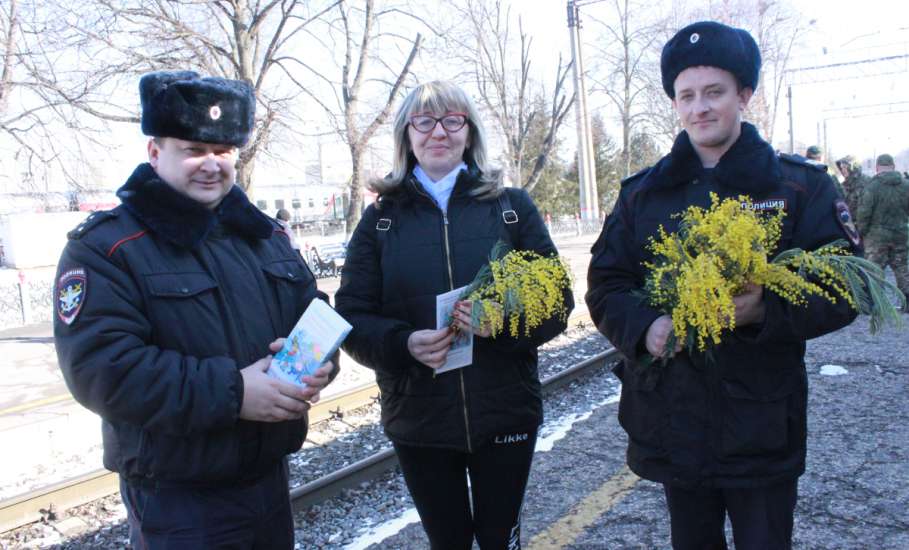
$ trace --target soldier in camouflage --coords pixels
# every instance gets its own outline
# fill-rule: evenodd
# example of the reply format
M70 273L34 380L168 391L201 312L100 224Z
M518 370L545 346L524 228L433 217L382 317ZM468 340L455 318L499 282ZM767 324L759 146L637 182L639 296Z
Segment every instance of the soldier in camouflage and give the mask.
M909 241L909 183L895 168L893 157L887 154L881 154L877 159L877 175L871 180L862 196L857 215L857 220L865 238L866 257L885 269L888 265L893 269L898 286L903 293L909 296L909 265L907 265L907 251Z
M870 179L863 175L860 165L851 154L836 161L836 166L843 179L841 186L845 199L850 210L854 215L857 214L862 195ZM865 233L865 228L859 227L861 233Z

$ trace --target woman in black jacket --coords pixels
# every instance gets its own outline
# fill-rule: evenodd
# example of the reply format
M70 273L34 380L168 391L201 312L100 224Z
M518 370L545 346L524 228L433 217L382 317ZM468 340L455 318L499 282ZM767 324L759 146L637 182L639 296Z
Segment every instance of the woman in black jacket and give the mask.
M482 548L520 548L520 512L542 410L536 347L560 333L566 326L562 319L552 318L526 336L512 337L505 333L491 338L487 326L470 326L469 304L462 304L453 319L460 330L474 333L473 362L466 367L437 372L445 363L455 333L448 327L436 329L436 296L469 284L498 240L545 255L557 254L541 218L526 191L502 187L501 174L487 167L485 132L474 105L461 88L447 82L431 82L415 88L404 101L394 121L395 156L392 174L373 185L379 200L367 208L350 241L335 307L354 327L343 348L358 362L375 370L382 395L382 423L395 448L409 488L433 548L470 548L475 537ZM568 311L574 306L570 295L566 293Z

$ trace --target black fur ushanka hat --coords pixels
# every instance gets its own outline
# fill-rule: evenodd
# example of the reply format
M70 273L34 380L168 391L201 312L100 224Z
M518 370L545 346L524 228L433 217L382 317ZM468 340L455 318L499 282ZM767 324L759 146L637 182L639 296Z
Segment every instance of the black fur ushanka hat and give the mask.
M218 77L202 77L193 71L164 71L145 74L140 80L139 87L142 110L141 127L145 135L157 137L173 137L189 141L231 145L242 147L248 142L254 125L255 97L251 85L245 81L231 80Z
M662 83L664 90L670 98L675 98L674 83L679 74L689 67L702 66L711 66L726 70L733 74L741 86L757 90L761 60L760 51L754 39L747 31L711 21L702 21L687 26L681 30L666 43L661 53L661 69Z

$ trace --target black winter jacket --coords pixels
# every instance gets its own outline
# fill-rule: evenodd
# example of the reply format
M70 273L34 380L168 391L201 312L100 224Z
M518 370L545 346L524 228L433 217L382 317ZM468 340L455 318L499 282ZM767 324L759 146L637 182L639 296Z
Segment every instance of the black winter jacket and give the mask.
M76 399L103 418L104 466L133 480L180 485L219 484L252 480L273 469L285 455L300 448L307 430L306 419L277 423L252 422L238 419L244 388L239 370L269 354L268 343L287 335L309 302L317 295L315 280L279 225L250 204L243 192L235 186L214 213L177 192L158 178L149 164L141 164L118 192L123 204L111 211L95 213L72 233L58 265L55 339L59 362L67 384ZM80 305L74 308L67 274L85 272Z
M625 181L619 197L592 251L586 298L592 318L600 330L627 358L615 371L623 383L618 420L629 435L628 464L635 473L650 480L684 486L755 487L797 477L805 470L807 379L804 361L805 341L846 326L857 315L842 299L834 305L821 298L811 298L807 307L793 306L768 290L764 292L766 315L763 325L737 328L716 350L713 363L707 363L703 355L681 351L665 367L640 361L646 354L644 340L648 327L661 313L645 304L635 292L642 288L646 273L643 263L653 258L646 246L661 224L669 233L678 230L678 219L671 216L691 205L710 206L709 192L717 193L720 199L748 195L754 208L765 210L786 209L779 250L797 247L811 250L838 239L847 239L848 211L825 172L800 160L778 157L750 124L742 124L742 134L713 170L704 170L685 132L680 133L671 151L652 168Z
M419 329L436 329L435 296L470 283L498 240L511 241L497 199L479 200L469 195L480 175L475 169L459 174L445 215L415 179L411 178L366 210L350 241L340 287L336 295L336 308L354 326L343 347L356 361L375 370L382 397L382 422L387 435L396 443L447 448L469 451L487 443L495 435L533 429L542 422L542 400L537 368L537 346L559 334L567 325L553 318L534 330L531 337L500 335L496 339L475 338L472 365L433 376L433 370L414 359L406 348L409 335ZM507 189L508 197L519 218L519 238L513 248L535 251L545 255L557 253L542 220L526 191ZM569 311L574 305L569 292L566 299Z

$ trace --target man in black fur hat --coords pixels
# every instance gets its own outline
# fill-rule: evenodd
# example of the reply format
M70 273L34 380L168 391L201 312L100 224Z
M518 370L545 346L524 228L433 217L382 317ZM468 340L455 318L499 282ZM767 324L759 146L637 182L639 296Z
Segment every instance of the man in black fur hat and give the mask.
M338 370L331 361L305 380L305 389L267 376L270 359L312 299L328 299L316 289L315 279L291 245L285 229L257 209L234 183L238 149L247 143L253 128L255 100L249 83L218 78L202 78L194 72L158 72L145 75L140 82L143 132L148 136L148 163L140 164L117 193L123 203L113 210L92 214L71 233L58 267L55 289L55 342L61 369L74 398L103 418L104 466L120 474L122 498L127 509L132 547L141 549L258 548L293 548L294 532L288 490L287 454L300 449L307 430L307 409Z
M779 247L811 250L844 237L856 248L861 244L848 210L823 168L788 156L778 155L742 117L758 82L761 54L749 33L714 22L698 22L683 29L664 46L661 62L662 83L684 127L667 155L654 166L623 181L620 196L592 250L586 301L597 328L624 354L625 362L614 370L623 383L618 419L629 436L627 463L640 476L663 484L671 521L671 540L675 549L726 549L724 522L728 512L737 550L790 548L798 477L804 472L806 451L807 377L804 363L805 341L848 325L857 314L844 302L810 297L807 306L794 306L768 290L750 283L735 299L735 330L725 335L709 361L703 353L678 345L666 352L672 329L672 318L640 298L652 254L646 246L661 225L668 232L678 231L678 213L693 205L709 207L711 192L723 199L746 195L742 206L771 213L785 210Z

